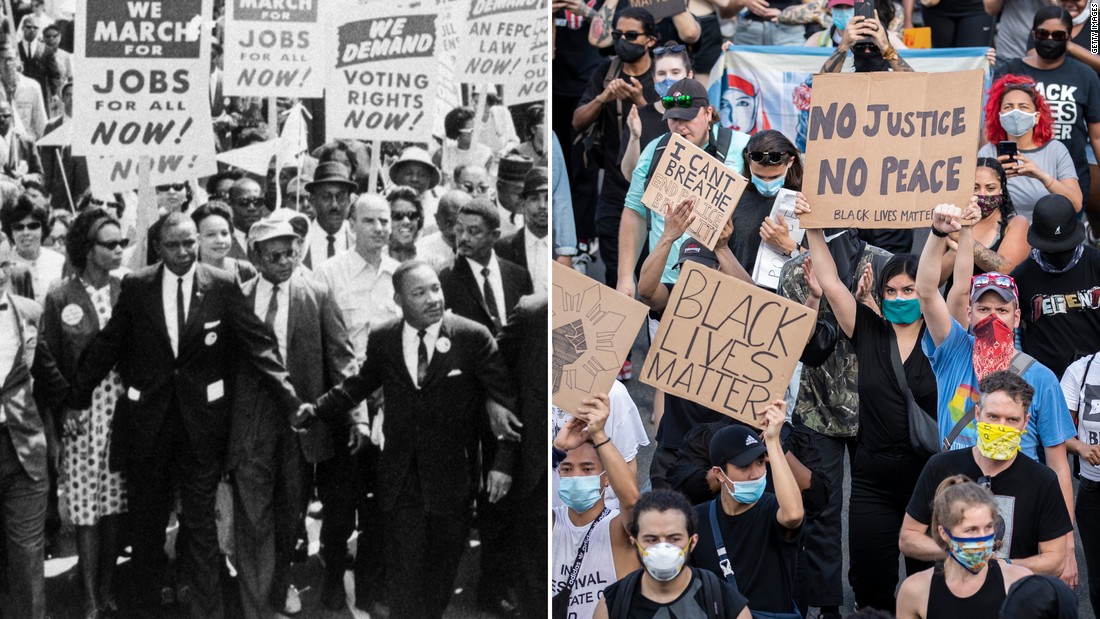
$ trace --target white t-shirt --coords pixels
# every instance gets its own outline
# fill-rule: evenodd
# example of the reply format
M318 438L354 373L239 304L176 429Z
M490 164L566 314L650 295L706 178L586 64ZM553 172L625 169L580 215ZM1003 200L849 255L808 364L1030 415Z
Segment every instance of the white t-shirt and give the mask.
M616 507L596 524L589 539L588 549L580 565L578 576L571 592L568 616L578 619L590 619L605 588L618 580L615 568L610 529L610 524L619 513ZM552 534L553 564L551 595L557 593L567 585L569 574L585 536L591 525L574 526L568 517L568 508L564 506L554 507L554 522Z
M1061 381L1061 385L1068 409L1077 411L1078 429L1078 439L1089 446L1100 444L1100 360L1095 354L1080 359L1071 364L1066 370ZM1081 476L1095 482L1100 482L1100 467L1091 465L1084 459L1080 457Z

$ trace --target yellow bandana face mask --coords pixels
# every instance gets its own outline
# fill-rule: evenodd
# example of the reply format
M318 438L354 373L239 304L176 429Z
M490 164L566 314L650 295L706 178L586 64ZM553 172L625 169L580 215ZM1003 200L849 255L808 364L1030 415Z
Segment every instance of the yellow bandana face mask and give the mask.
M993 460L1006 461L1012 458L1018 451L1024 432L1008 426L977 422L977 447L982 455Z

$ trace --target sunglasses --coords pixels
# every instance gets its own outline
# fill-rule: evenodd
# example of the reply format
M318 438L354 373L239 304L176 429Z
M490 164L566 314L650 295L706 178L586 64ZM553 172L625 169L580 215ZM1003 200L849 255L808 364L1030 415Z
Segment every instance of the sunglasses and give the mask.
M476 185L470 182L464 182L462 184L467 193L474 194L483 194L488 192L491 188L491 186L487 184Z
M1036 40L1051 40L1060 42L1069 40L1071 34L1067 31L1060 31L1062 30L1051 31L1041 28L1035 28L1032 33Z
M129 244L129 239L124 238L119 240L103 242L97 240L95 244L106 249L113 251L118 248L126 249Z
M110 202L98 199L91 199L89 202L89 206L94 207L115 208L114 209L118 210L122 208L122 204L115 202Z
M629 42L635 42L639 37L650 36L644 32L612 30L612 38L617 41L624 38Z
M403 221L417 221L420 219L420 215L416 213L412 212L400 212L398 213L392 213L391 216L392 220L396 222Z
M246 207L257 207L266 205L266 200L262 197L253 197L249 198L240 198L236 201L239 206Z
M186 183L177 183L173 184L158 185L155 190L159 192L171 191L175 191L180 192L185 191L186 187Z
M296 250L293 248L281 251L273 251L266 254L265 260L270 263L279 263L284 260L293 260L296 255Z
M12 224L12 230L17 232L27 230L35 231L42 228L42 224L39 222L31 222L26 224L22 223L16 223Z
M759 164L772 165L777 165L786 162L790 157L790 153L755 151L750 151L748 154L751 161Z
M658 56L663 55L669 53L680 53L686 50L686 46L682 44L679 44L671 46L665 46L654 48L653 52L654 56Z
M1014 280L1011 276L1000 274L995 275L981 274L972 277L971 291L991 285L998 288L1011 291L1014 297L1019 298L1017 287Z
M661 101L665 108L677 107L686 108L692 107L694 99L691 95L682 94L680 95L668 95L661 97Z

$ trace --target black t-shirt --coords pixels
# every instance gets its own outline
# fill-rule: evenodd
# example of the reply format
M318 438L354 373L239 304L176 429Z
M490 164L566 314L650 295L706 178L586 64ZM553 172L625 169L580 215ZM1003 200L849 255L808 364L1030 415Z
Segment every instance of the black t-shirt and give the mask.
M656 617L663 617L679 619L707 619L708 614L704 606L704 590L701 578L696 570L692 570L692 577L685 591L674 601L662 604L649 599L642 594L640 581L632 594L627 618L631 619L652 619ZM736 618L747 605L747 600L736 588L719 578L719 584L725 617ZM604 589L603 596L609 609L619 597L623 578Z
M748 273L752 273L762 240L760 236L760 227L763 221L769 214L776 197L767 197L760 194L751 181L744 191L736 206L732 216L734 228L728 244L736 259Z
M1089 170L1085 150L1090 147L1088 140L1088 123L1100 122L1100 78L1097 73L1082 63L1067 56L1062 65L1054 69L1044 70L1027 65L1022 59L1014 59L1008 62L998 76L1008 73L1030 76L1037 82L1052 112L1054 121L1053 136L1066 146L1074 163L1086 202L1089 194Z
M921 10L926 13L929 13L946 17L963 17L979 15L986 15L983 0L953 0L946 2L940 2L932 6L922 6Z
M1100 250L1087 246L1078 264L1065 273L1047 273L1033 260L1029 258L1016 267L1011 274L1016 280L1021 302L1022 350L1053 371L1060 378L1070 363L1079 358L1100 350Z
M802 527L795 531L786 530L776 519L779 504L775 494L765 493L749 510L735 516L726 515L720 504L720 498L716 498L717 518L725 548L733 570L738 589L749 601L749 606L753 611L790 612L793 606L795 564L801 541ZM693 564L713 572L721 578L725 578L719 565L710 520L711 501L695 507L698 526L699 541L692 555Z
M1023 455L1017 455L1009 468L990 479L991 490L996 497L1003 523L1005 544L1010 560L1038 555L1040 542L1049 541L1062 537L1073 529L1057 477L1053 470ZM974 459L973 448L946 452L935 455L928 461L918 480L906 513L918 522L927 524L931 522L932 504L938 484L951 475L962 474L975 481L984 475ZM999 520L998 533L1003 529ZM1003 550L998 556L1005 557Z
M911 450L908 429L908 408L907 401L894 373L891 358L890 338L894 337L893 326L862 303L856 303L855 329L851 339L860 370L858 374L859 416L859 448L873 452L896 453L900 450ZM924 330L924 326L912 351L903 364L907 383L918 405L925 411L933 415L937 412L937 386L934 372L920 345Z
M605 61L599 49L589 44L588 39L590 24L589 20L565 10L558 10L553 15L556 39L555 48L555 58L552 63L553 75L552 87L554 96L571 97L580 97L587 86L590 75L600 63ZM585 3L596 10L603 4L603 0L589 0Z

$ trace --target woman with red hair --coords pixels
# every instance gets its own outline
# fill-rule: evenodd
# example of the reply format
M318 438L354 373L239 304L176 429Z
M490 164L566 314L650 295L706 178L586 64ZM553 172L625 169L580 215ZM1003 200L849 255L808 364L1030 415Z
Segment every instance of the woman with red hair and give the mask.
M985 133L989 142L979 150L979 156L996 157L1004 167L1016 210L1030 221L1036 201L1049 194L1057 194L1068 198L1078 212L1082 207L1082 193L1071 155L1061 142L1053 139L1053 122L1050 108L1030 77L1010 74L999 79L991 86L985 108ZM1002 155L997 157L997 142L1015 142L1017 150L1016 156Z

